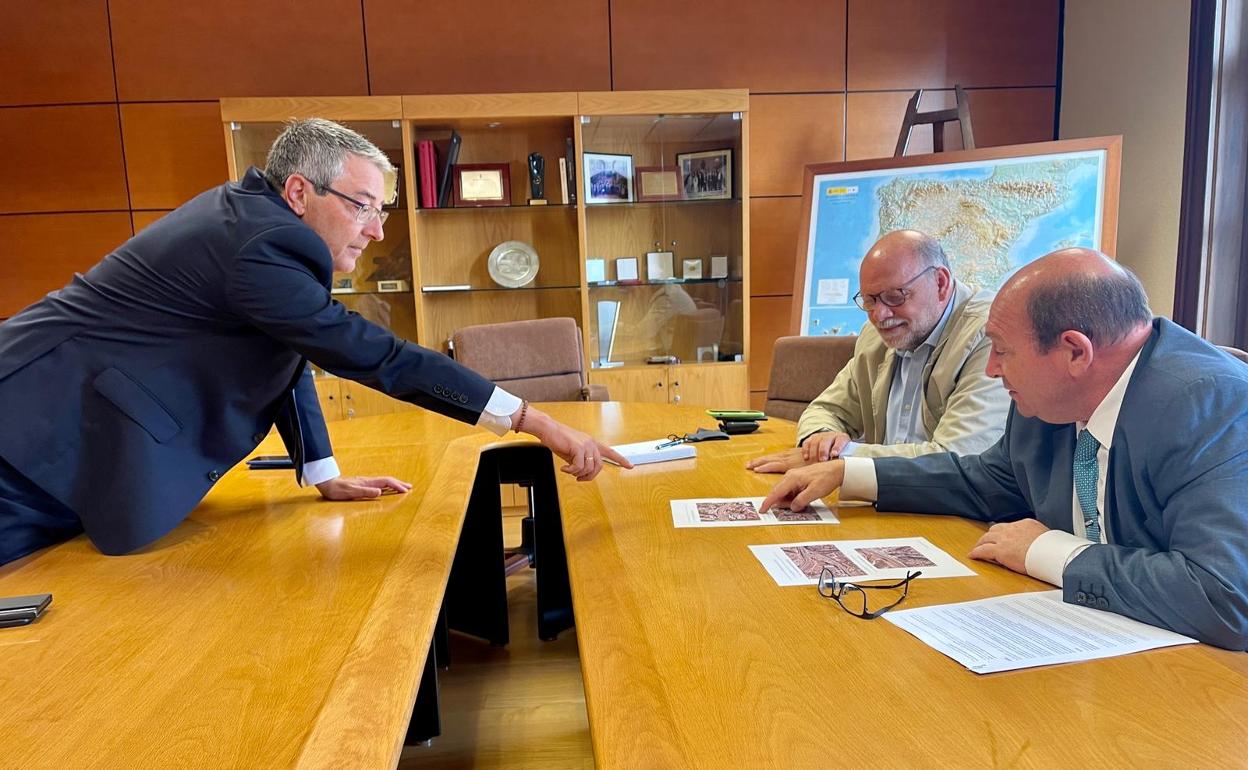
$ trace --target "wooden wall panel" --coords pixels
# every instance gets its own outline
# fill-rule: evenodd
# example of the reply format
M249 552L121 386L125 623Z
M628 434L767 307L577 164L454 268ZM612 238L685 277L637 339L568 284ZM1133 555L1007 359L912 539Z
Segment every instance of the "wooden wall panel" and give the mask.
M130 217L126 212L107 213L0 216L0 242L5 244L5 280L0 282L0 318L9 317L49 292L67 284L74 272L84 272L132 235Z
M123 104L121 110L126 164L132 206L137 209L168 209L177 207L204 190L227 181L228 175L219 105L212 103L161 103L157 104Z
M23 213L65 211L127 210L128 204L122 159L120 134L116 105L40 107L0 109L0 146L8 149L4 182L0 187L0 213Z
M779 297L752 297L750 301L751 323L751 361L748 362L750 391L766 390L769 381L773 350L775 341L778 337L790 334L791 309L792 295Z
M165 210L160 210L156 211L136 211L132 212L132 216L133 230L136 235L145 228L161 218L170 211Z
M610 90L611 43L608 31L607 0L548 0L538 3L520 3L509 0L370 0L365 5L368 45L368 60L373 94L417 94Z
M754 95L750 97L751 196L800 195L805 164L843 160L844 94L797 94L793 95Z
M368 93L362 12L360 0L300 0L296 2L255 2L251 0L215 0L206 3L141 0L111 0L110 9L119 98L123 101L210 100L225 96L363 95Z
M116 97L114 85L106 0L40 0L40 2L0 2L0 100L1 105L25 105L113 101Z
M752 296L787 295L793 292L797 244L802 210L802 199L798 197L783 197L779 198L752 198L750 202L750 220L751 292Z
M725 0L712 4L671 2L667 0L613 0L611 7L612 57L615 89L746 88L754 92L844 91L845 0L772 0L764 4L753 0Z
M1055 86L1061 0L850 0L847 69L848 90L870 90L983 86Z
M984 147L1053 140L1055 88L1026 88L1022 89L993 89L968 91L974 135L977 146ZM910 92L868 92L848 94L846 156L850 160L892 156ZM954 106L956 101L953 90L924 92L920 107L925 111ZM932 152L932 130L925 126L913 129L907 155L923 154ZM951 150L962 148L961 135L957 123L945 126L945 148Z

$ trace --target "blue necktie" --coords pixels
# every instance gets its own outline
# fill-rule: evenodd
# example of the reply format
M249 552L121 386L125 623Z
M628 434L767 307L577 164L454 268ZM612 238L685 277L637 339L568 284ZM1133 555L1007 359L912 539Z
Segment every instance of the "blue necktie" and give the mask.
M1100 446L1099 441L1085 428L1079 432L1075 448L1073 464L1073 474L1075 490L1084 518L1086 538L1095 542L1101 542L1101 533L1097 505L1097 492L1098 470L1097 453Z

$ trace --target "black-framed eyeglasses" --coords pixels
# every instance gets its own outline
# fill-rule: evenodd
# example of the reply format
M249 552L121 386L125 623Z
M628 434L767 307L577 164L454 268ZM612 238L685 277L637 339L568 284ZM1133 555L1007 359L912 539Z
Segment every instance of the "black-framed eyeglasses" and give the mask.
M824 567L821 571L818 584L818 589L821 596L834 600L842 609L858 618L869 620L876 618L900 604L907 596L910 582L921 575L921 571L909 572L904 579L891 584L861 585L838 579L829 567ZM901 593L895 600L883 607L873 610L868 610L868 591L877 590L895 590L901 588Z
M376 218L383 225L388 218L389 213L371 205L357 200L338 191L327 185L314 185L314 189L321 194L330 193L348 202L358 208L354 219L360 223L367 224Z
M893 308L903 305L913 292L908 287L928 272L939 267L936 265L929 266L899 287L889 289L877 294L864 294L860 291L854 295L852 299L858 307L869 312L874 308L877 302L881 303L888 307Z

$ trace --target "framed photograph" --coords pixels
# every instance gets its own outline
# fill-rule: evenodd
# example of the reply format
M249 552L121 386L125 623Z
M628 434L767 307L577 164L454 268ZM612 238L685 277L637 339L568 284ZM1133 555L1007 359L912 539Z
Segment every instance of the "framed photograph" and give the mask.
M453 206L458 207L507 206L511 204L509 164L503 163L475 163L473 164L455 164L453 175Z
M394 163L395 170L393 175L386 175L384 181L386 188L387 200L383 201L381 208L387 210L401 208L401 193L404 183L402 166L398 163Z
M647 280L654 281L670 280L674 278L673 265L674 252L667 251L663 252L650 252L646 253L647 271Z
M683 198L695 200L702 199L731 199L733 172L732 164L733 150L729 148L715 150L676 154L676 160L680 173Z
M632 184L633 174L633 161L630 155L584 152L583 156L584 160L584 170L588 204L634 202L634 193Z
M636 167L636 197L639 202L678 200L682 197L678 169L674 167L652 166Z

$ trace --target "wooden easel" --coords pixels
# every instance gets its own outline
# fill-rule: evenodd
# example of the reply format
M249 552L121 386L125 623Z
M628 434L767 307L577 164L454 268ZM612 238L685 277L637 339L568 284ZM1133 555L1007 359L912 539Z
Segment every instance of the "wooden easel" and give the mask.
M915 92L908 102L900 133L894 155L898 157L904 156L907 148L912 130L917 125L931 125L933 133L933 152L944 152L944 124L956 120L960 125L963 145L963 149L975 149L972 129L969 102L961 86L955 84L956 107L948 109L921 113L917 109L924 90L920 89Z

